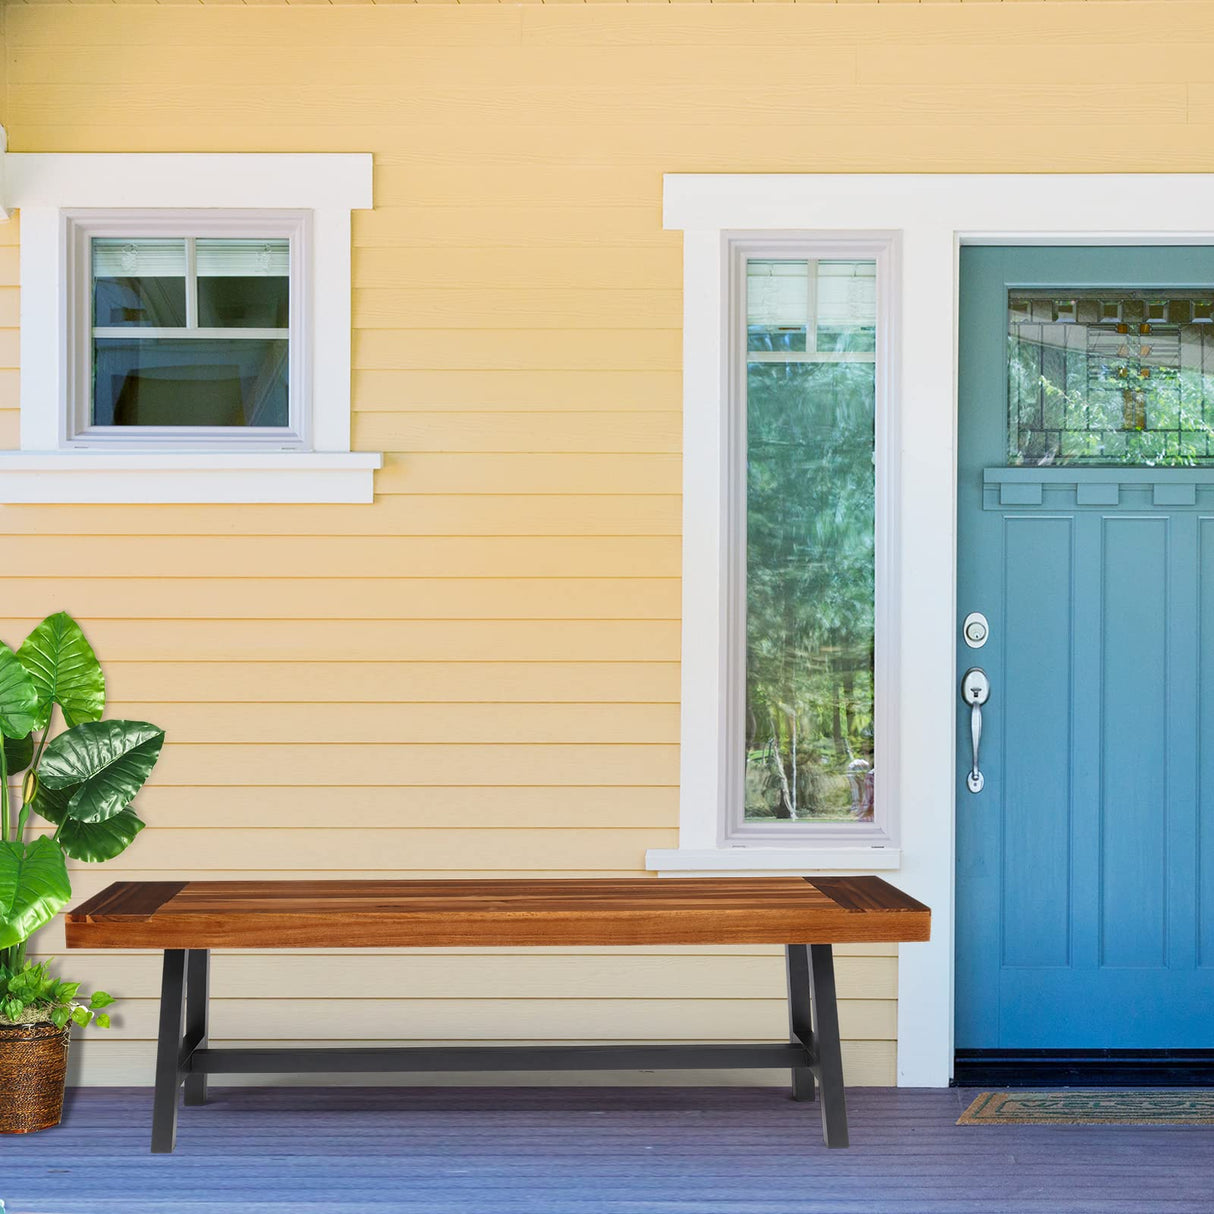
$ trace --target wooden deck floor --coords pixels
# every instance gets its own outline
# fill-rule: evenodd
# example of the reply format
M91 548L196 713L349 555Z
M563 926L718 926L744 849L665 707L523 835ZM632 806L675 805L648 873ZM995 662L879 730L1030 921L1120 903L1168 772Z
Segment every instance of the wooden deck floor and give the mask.
M1006 1212L1170 1214L1214 1209L1214 1127L957 1127L953 1123L974 1092L855 1089L849 1092L853 1148L829 1152L821 1145L816 1105L795 1105L776 1089L562 1088L558 1089L240 1088L217 1090L209 1107L183 1110L175 1156L149 1155L150 1092L131 1088L73 1092L63 1127L37 1135L0 1138L0 1192L10 1214L379 1214L776 1214Z

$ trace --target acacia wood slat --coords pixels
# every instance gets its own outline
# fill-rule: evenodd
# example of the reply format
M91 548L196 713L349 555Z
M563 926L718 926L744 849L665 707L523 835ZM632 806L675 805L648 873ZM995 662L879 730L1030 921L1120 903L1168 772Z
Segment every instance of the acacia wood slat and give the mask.
M843 878L563 879L553 880L386 880L198 881L183 884L128 882L111 886L66 915L67 947L94 948L346 947L822 943L927 940L930 927L930 910L877 877Z

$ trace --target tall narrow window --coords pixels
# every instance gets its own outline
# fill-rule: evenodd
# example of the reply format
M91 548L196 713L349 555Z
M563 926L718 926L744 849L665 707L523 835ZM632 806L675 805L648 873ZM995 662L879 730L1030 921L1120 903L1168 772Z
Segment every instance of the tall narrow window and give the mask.
M873 259L745 258L745 704L742 723L742 834L747 824L872 822L874 813L874 735L875 445L877 329L877 264Z

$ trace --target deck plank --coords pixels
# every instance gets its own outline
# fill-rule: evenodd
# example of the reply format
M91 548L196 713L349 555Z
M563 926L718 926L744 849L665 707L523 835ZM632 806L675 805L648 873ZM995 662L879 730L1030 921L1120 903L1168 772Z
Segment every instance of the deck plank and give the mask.
M828 1151L817 1138L815 1119L777 1090L741 1088L247 1088L218 1089L209 1107L184 1110L181 1143L175 1156L150 1156L146 1150L151 1101L144 1089L82 1089L71 1092L64 1125L55 1131L4 1140L0 1188L10 1214L86 1211L90 1214L294 1214L357 1214L389 1210L409 1214L971 1214L1102 1214L1106 1211L1163 1214L1208 1210L1214 1174L1208 1127L957 1127L954 1122L973 1092L856 1088L848 1092L853 1145L849 1151Z

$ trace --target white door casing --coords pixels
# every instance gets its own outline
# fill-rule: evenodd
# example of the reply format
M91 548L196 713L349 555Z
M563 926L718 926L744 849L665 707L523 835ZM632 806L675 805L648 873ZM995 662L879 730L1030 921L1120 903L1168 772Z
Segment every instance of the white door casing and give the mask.
M933 908L932 941L900 946L898 996L898 1083L903 1086L945 1086L951 1077L953 1049L954 798L956 685L955 651L958 254L961 244L1214 244L1214 174L962 175L669 175L665 177L664 224L684 231L684 409L702 407L706 395L726 401L723 310L727 304L726 250L729 236L772 233L899 234L901 270L894 399L900 415L896 489L898 666L894 679L897 768L878 795L896 798L900 824L901 862L886 877ZM716 631L687 603L720 603L723 511L703 508L705 480L720 476L712 441L695 441L684 450L685 509L682 713L683 784L680 801L680 850L700 853L683 868L753 871L738 852L715 851L719 788L687 776L692 766L701 771L720 745L720 665ZM821 866L853 865L849 857L821 855ZM802 860L780 865L777 857L765 868L806 866Z

